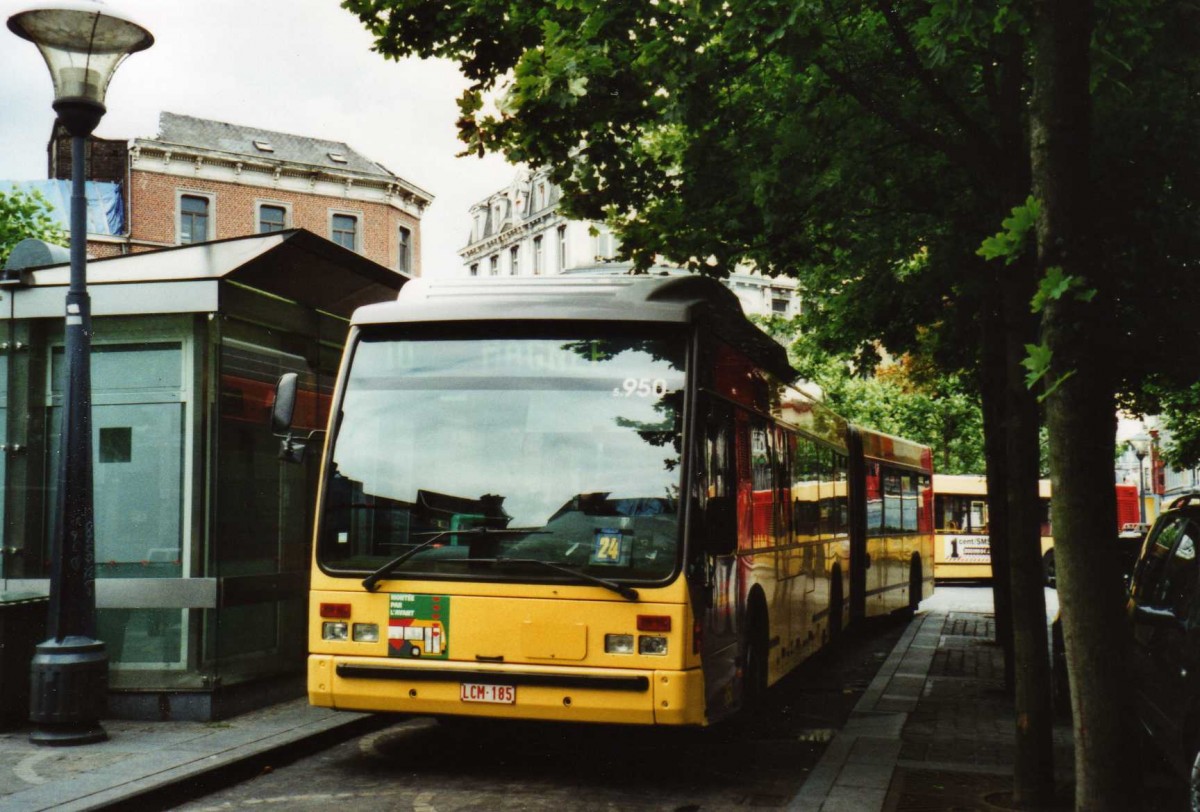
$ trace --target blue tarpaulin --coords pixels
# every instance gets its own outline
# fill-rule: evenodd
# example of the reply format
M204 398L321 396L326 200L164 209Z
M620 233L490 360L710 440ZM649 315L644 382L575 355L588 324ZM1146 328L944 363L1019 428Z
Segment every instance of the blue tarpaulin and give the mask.
M89 181L85 183L88 206L87 229L88 234L116 236L124 234L124 209L120 183ZM67 180L0 181L0 190L15 187L25 192L39 191L53 207L49 215L58 222L64 230L69 232L69 220L71 189L71 182Z

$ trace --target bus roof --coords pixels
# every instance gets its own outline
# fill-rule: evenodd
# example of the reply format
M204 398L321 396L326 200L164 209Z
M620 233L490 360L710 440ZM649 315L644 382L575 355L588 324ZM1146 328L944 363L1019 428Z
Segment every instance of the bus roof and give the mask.
M976 495L984 497L987 493L987 480L985 475L957 475L935 474L933 484L935 493L940 494L965 495L970 496ZM1050 498L1051 488L1049 479L1039 479L1039 497L1043 499Z
M932 452L929 447L914 441L876 431L856 424L855 429L860 433L864 455L867 459L902 464L932 474Z
M404 285L395 301L366 306L356 311L351 322L356 326L405 323L516 321L586 321L670 323L691 324L702 320L714 327L716 332L760 365L790 382L795 376L783 347L747 320L735 295L716 280L697 275L583 275L532 277L477 277L442 279L416 278Z

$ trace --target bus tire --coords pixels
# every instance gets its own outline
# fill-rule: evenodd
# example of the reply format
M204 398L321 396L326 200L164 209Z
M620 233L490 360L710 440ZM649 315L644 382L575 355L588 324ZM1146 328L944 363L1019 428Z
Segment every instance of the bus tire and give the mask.
M910 563L908 605L904 612L907 617L913 617L918 610L921 602L923 589L923 569L919 554L914 554Z
M1044 553L1043 560L1044 585L1047 587L1056 588L1056 566L1054 552L1053 548Z
M829 638L831 642L839 637L843 629L843 589L840 569L835 568L831 573L829 616Z
M743 674L743 694L742 707L744 711L753 712L761 707L764 701L767 689L768 649L768 626L766 610L760 597L756 594L750 601L745 632Z

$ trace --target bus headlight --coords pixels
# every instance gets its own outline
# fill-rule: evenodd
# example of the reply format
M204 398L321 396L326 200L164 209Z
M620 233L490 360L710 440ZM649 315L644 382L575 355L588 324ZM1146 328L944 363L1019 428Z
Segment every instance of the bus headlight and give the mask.
M345 622L335 622L327 621L322 624L322 639L333 641L346 641L348 638L348 624Z
M352 639L356 642L364 642L373 643L379 641L379 628L377 624L371 623L354 623L352 627Z
M632 654L634 651L634 639L633 635L625 634L605 634L605 652L611 654Z
M668 638L664 637L643 635L638 637L638 649L640 654L647 655L665 655L667 651Z

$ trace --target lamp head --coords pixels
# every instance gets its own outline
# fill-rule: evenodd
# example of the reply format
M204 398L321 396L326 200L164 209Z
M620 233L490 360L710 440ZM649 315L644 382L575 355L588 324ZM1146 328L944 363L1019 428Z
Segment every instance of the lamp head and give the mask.
M9 29L19 36L34 43L42 54L51 73L55 93L54 108L72 136L86 136L93 131L106 111L104 104L106 90L118 65L130 54L151 47L153 38L149 31L122 13L112 10L97 0L50 0L39 6L15 13L7 21Z
M1128 439L1127 443L1129 447L1134 453L1136 457L1140 460L1147 456L1150 452L1152 444L1152 438L1144 434L1140 434Z

